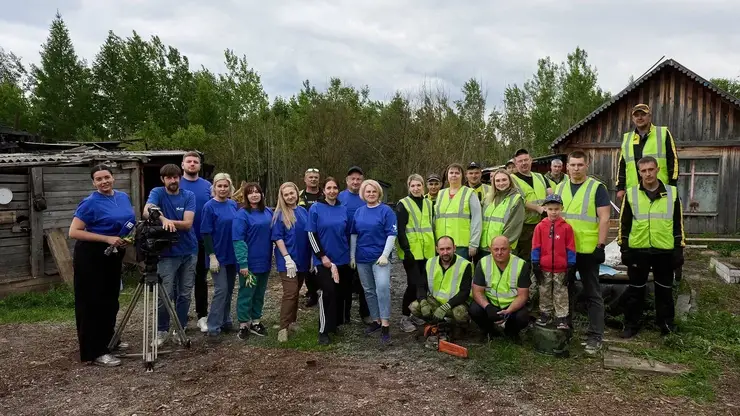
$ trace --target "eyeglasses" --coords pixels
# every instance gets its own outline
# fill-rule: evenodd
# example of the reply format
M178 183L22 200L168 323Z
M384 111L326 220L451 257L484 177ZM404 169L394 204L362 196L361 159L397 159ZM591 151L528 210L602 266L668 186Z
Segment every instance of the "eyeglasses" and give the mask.
M310 168L306 170L306 173L319 173L319 169L315 168Z

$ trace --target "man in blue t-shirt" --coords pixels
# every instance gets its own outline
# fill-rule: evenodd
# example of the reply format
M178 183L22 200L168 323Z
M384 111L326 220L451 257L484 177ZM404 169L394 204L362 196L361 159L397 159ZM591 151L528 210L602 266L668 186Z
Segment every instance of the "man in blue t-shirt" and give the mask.
M183 156L182 167L184 174L180 183L181 189L191 191L195 196L196 209L193 227L198 243L197 264L196 262L194 289L195 303L195 308L198 320L197 324L202 332L207 332L208 297L207 274L206 259L205 250L200 231L201 218L203 207L207 201L211 200L211 183L204 179L199 177L199 173L201 169L201 159L199 153L192 151L187 153Z
M178 243L161 253L157 271L162 281L163 286L170 298L174 301L177 318L184 329L187 323L197 260L198 243L193 227L196 208L196 196L191 192L180 188L181 169L176 165L168 164L160 168L160 178L165 186L152 189L144 208L143 214L144 218L149 218L149 208L156 207L161 211L161 218L162 226L166 229L178 233ZM170 317L165 307L162 299L160 299L159 306L157 345L162 346L166 341L169 335Z
M339 202L347 208L348 223L352 223L356 209L367 204L362 200L359 194L360 187L364 179L364 171L358 166L353 166L347 171L346 182L347 188L338 195ZM362 321L368 324L373 322L370 318L370 313L359 276L355 268L353 272L353 291L358 294L360 302L359 310ZM348 322L350 317L345 317Z

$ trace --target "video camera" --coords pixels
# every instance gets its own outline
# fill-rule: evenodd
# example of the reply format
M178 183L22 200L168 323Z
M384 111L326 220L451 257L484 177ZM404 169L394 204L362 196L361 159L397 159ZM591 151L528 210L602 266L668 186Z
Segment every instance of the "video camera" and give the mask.
M178 243L178 234L164 229L162 225L161 216L161 211L156 207L148 207L149 218L138 221L136 225L135 238L134 242L137 254L137 261L144 261L148 263L153 258L158 260L159 256L164 250Z

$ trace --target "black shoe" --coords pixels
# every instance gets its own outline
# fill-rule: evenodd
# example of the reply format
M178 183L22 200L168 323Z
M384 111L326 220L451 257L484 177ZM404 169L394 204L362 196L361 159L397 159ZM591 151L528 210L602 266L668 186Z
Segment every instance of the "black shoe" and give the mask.
M377 322L374 321L370 324L369 324L365 331L365 334L368 335L372 334L376 332L381 329L381 324Z
M334 330L330 331L333 335L337 336L341 336L343 332L342 331L338 325Z
M218 335L220 334L212 333L205 333L204 335L206 342L210 344L214 344L221 343L222 339L223 338Z
M249 329L250 332L255 335L263 337L267 335L267 330L262 323L258 323L256 324L252 324Z
M243 327L240 327L237 337L241 340L246 340L249 338L250 328L247 326Z
M322 333L320 333L318 339L318 344L321 345L329 345L331 342L331 340L328 334Z
M628 339L632 338L638 334L639 330L640 329L630 327L626 327L620 335L620 337L624 339Z
M674 324L665 324L660 326L661 336L665 336L676 332L677 328Z
M314 296L312 296L308 298L305 304L305 307L310 308L316 306L318 303L318 298Z

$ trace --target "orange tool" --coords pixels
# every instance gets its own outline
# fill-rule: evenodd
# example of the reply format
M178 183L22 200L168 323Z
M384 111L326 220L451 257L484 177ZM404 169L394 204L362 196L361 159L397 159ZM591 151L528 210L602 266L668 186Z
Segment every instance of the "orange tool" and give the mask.
M463 358L468 358L468 352L467 348L461 346L444 340L440 340L438 344L438 351L446 353L455 356Z

